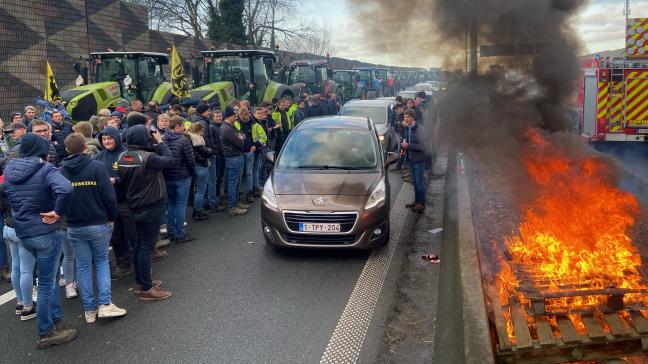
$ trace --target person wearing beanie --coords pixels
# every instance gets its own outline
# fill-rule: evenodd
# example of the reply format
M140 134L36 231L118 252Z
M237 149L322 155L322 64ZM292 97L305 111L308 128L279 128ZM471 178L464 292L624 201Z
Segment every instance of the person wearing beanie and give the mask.
M404 118L403 125L405 126L404 137L400 145L401 153L405 155L411 175L415 193L415 201L405 206L418 213L422 213L425 209L426 196L425 179L425 166L426 162L429 158L429 154L432 149L429 145L428 140L428 135L422 125L418 124L416 118L416 114L413 109L409 109L404 112Z
M19 157L11 159L4 170L5 183L3 187L12 209L14 227L16 234L25 248L36 260L39 270L37 313L38 333L36 348L42 349L54 345L63 344L76 338L77 333L75 329L64 329L61 323L63 317L60 304L60 291L57 286L60 277L59 262L61 251L61 241L55 236L60 226L60 218L68 210L72 195L72 184L51 164L45 162L50 148L50 142L39 135L30 133L21 138Z
M152 254L159 236L159 231L167 194L162 170L173 167L174 160L170 150L162 138L159 132L150 133L144 125L136 125L129 128L126 137L128 151L122 153L117 163L117 176L124 189L126 202L133 214L136 228L139 238L134 243L132 252L136 284L132 291L143 301L163 300L171 297L172 293L161 289L161 281L152 281ZM156 147L152 149L149 142L150 135L155 141Z

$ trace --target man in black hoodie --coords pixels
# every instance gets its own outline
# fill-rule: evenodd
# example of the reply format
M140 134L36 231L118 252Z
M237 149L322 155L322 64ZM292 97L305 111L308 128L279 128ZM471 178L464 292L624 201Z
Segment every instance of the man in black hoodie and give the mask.
M60 172L73 184L72 201L66 214L68 226L68 239L74 250L76 258L77 278L80 296L84 306L86 323L93 323L97 317L106 318L122 316L126 314L126 310L118 307L111 302L111 294L110 271L108 259L108 248L113 225L117 215L117 200L108 174L102 163L92 159L85 152L87 148L85 136L79 133L73 133L66 137L64 141L69 156L64 159ZM95 266L98 294L98 300L94 297L93 274L93 261Z
M134 221L133 214L126 202L125 186L121 183L121 179L117 172L117 162L121 154L128 149L122 144L119 130L113 127L107 127L96 136L104 149L95 157L96 160L104 163L105 168L115 189L118 205L118 214L114 223L111 241L116 260L116 268L111 274L112 280L117 280L132 274L133 270L130 253L129 240L133 243L138 239L137 232Z
M126 201L133 214L139 238L135 242L133 249L133 262L135 270L135 277L137 284L133 291L143 301L159 300L168 298L173 294L160 288L161 282L151 280L152 253L159 236L159 229L166 199L166 188L162 171L173 166L174 160L169 148L162 139L159 132L151 133L157 147L149 147L149 130L144 125L137 125L129 128L126 139L128 148L127 152L123 153L118 161L118 174L120 181L125 187Z

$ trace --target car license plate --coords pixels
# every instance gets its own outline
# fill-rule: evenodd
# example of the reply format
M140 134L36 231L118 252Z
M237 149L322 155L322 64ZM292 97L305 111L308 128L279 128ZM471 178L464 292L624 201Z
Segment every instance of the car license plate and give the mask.
M638 129L637 132L639 134L648 134L648 129Z
M341 233L341 224L323 223L299 223L299 231L304 232L310 232L331 233Z

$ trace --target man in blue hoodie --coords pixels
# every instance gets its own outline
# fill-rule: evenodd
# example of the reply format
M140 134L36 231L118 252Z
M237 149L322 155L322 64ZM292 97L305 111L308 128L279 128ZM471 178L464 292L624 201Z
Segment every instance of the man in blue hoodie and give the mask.
M22 137L20 147L20 158L13 158L7 165L4 171L5 181L4 188L11 206L15 230L23 245L36 259L39 269L38 301L37 305L38 335L36 347L40 349L68 342L76 338L76 329L64 329L61 323L63 316L60 305L60 291L57 284L59 277L58 264L61 252L60 240L55 237L60 225L60 218L68 209L71 200L72 184L51 164L46 162L50 144L47 140L31 132Z
M132 274L133 270L131 262L129 240L133 245L138 238L134 220L133 214L126 202L125 188L117 172L117 162L121 154L128 150L122 143L120 133L118 129L109 126L100 132L97 137L103 148L103 149L94 159L104 163L104 166L109 175L115 190L118 204L118 214L114 223L111 241L116 261L116 269L111 272L111 279L117 280Z
M69 156L62 162L61 173L72 183L73 189L71 207L66 214L68 226L68 239L74 250L77 262L77 277L81 299L84 306L86 323L93 323L97 317L102 318L120 317L126 314L126 310L118 307L111 302L110 269L108 259L108 247L112 231L113 223L117 216L117 199L108 174L102 162L94 160L86 153L87 147L84 135L76 132L66 137L64 141ZM94 296L93 273L93 262L95 267L98 293L98 301Z

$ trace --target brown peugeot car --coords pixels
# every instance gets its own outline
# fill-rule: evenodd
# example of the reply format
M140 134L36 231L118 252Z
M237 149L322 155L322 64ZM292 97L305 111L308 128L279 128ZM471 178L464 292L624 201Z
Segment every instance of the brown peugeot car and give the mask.
M267 242L280 247L368 249L389 242L390 185L388 179L387 166L397 160L397 154L389 153L383 157L376 127L367 117L331 116L304 120L291 132L275 162L274 169L264 187L261 212L263 233ZM268 159L272 161L275 155L269 154Z

